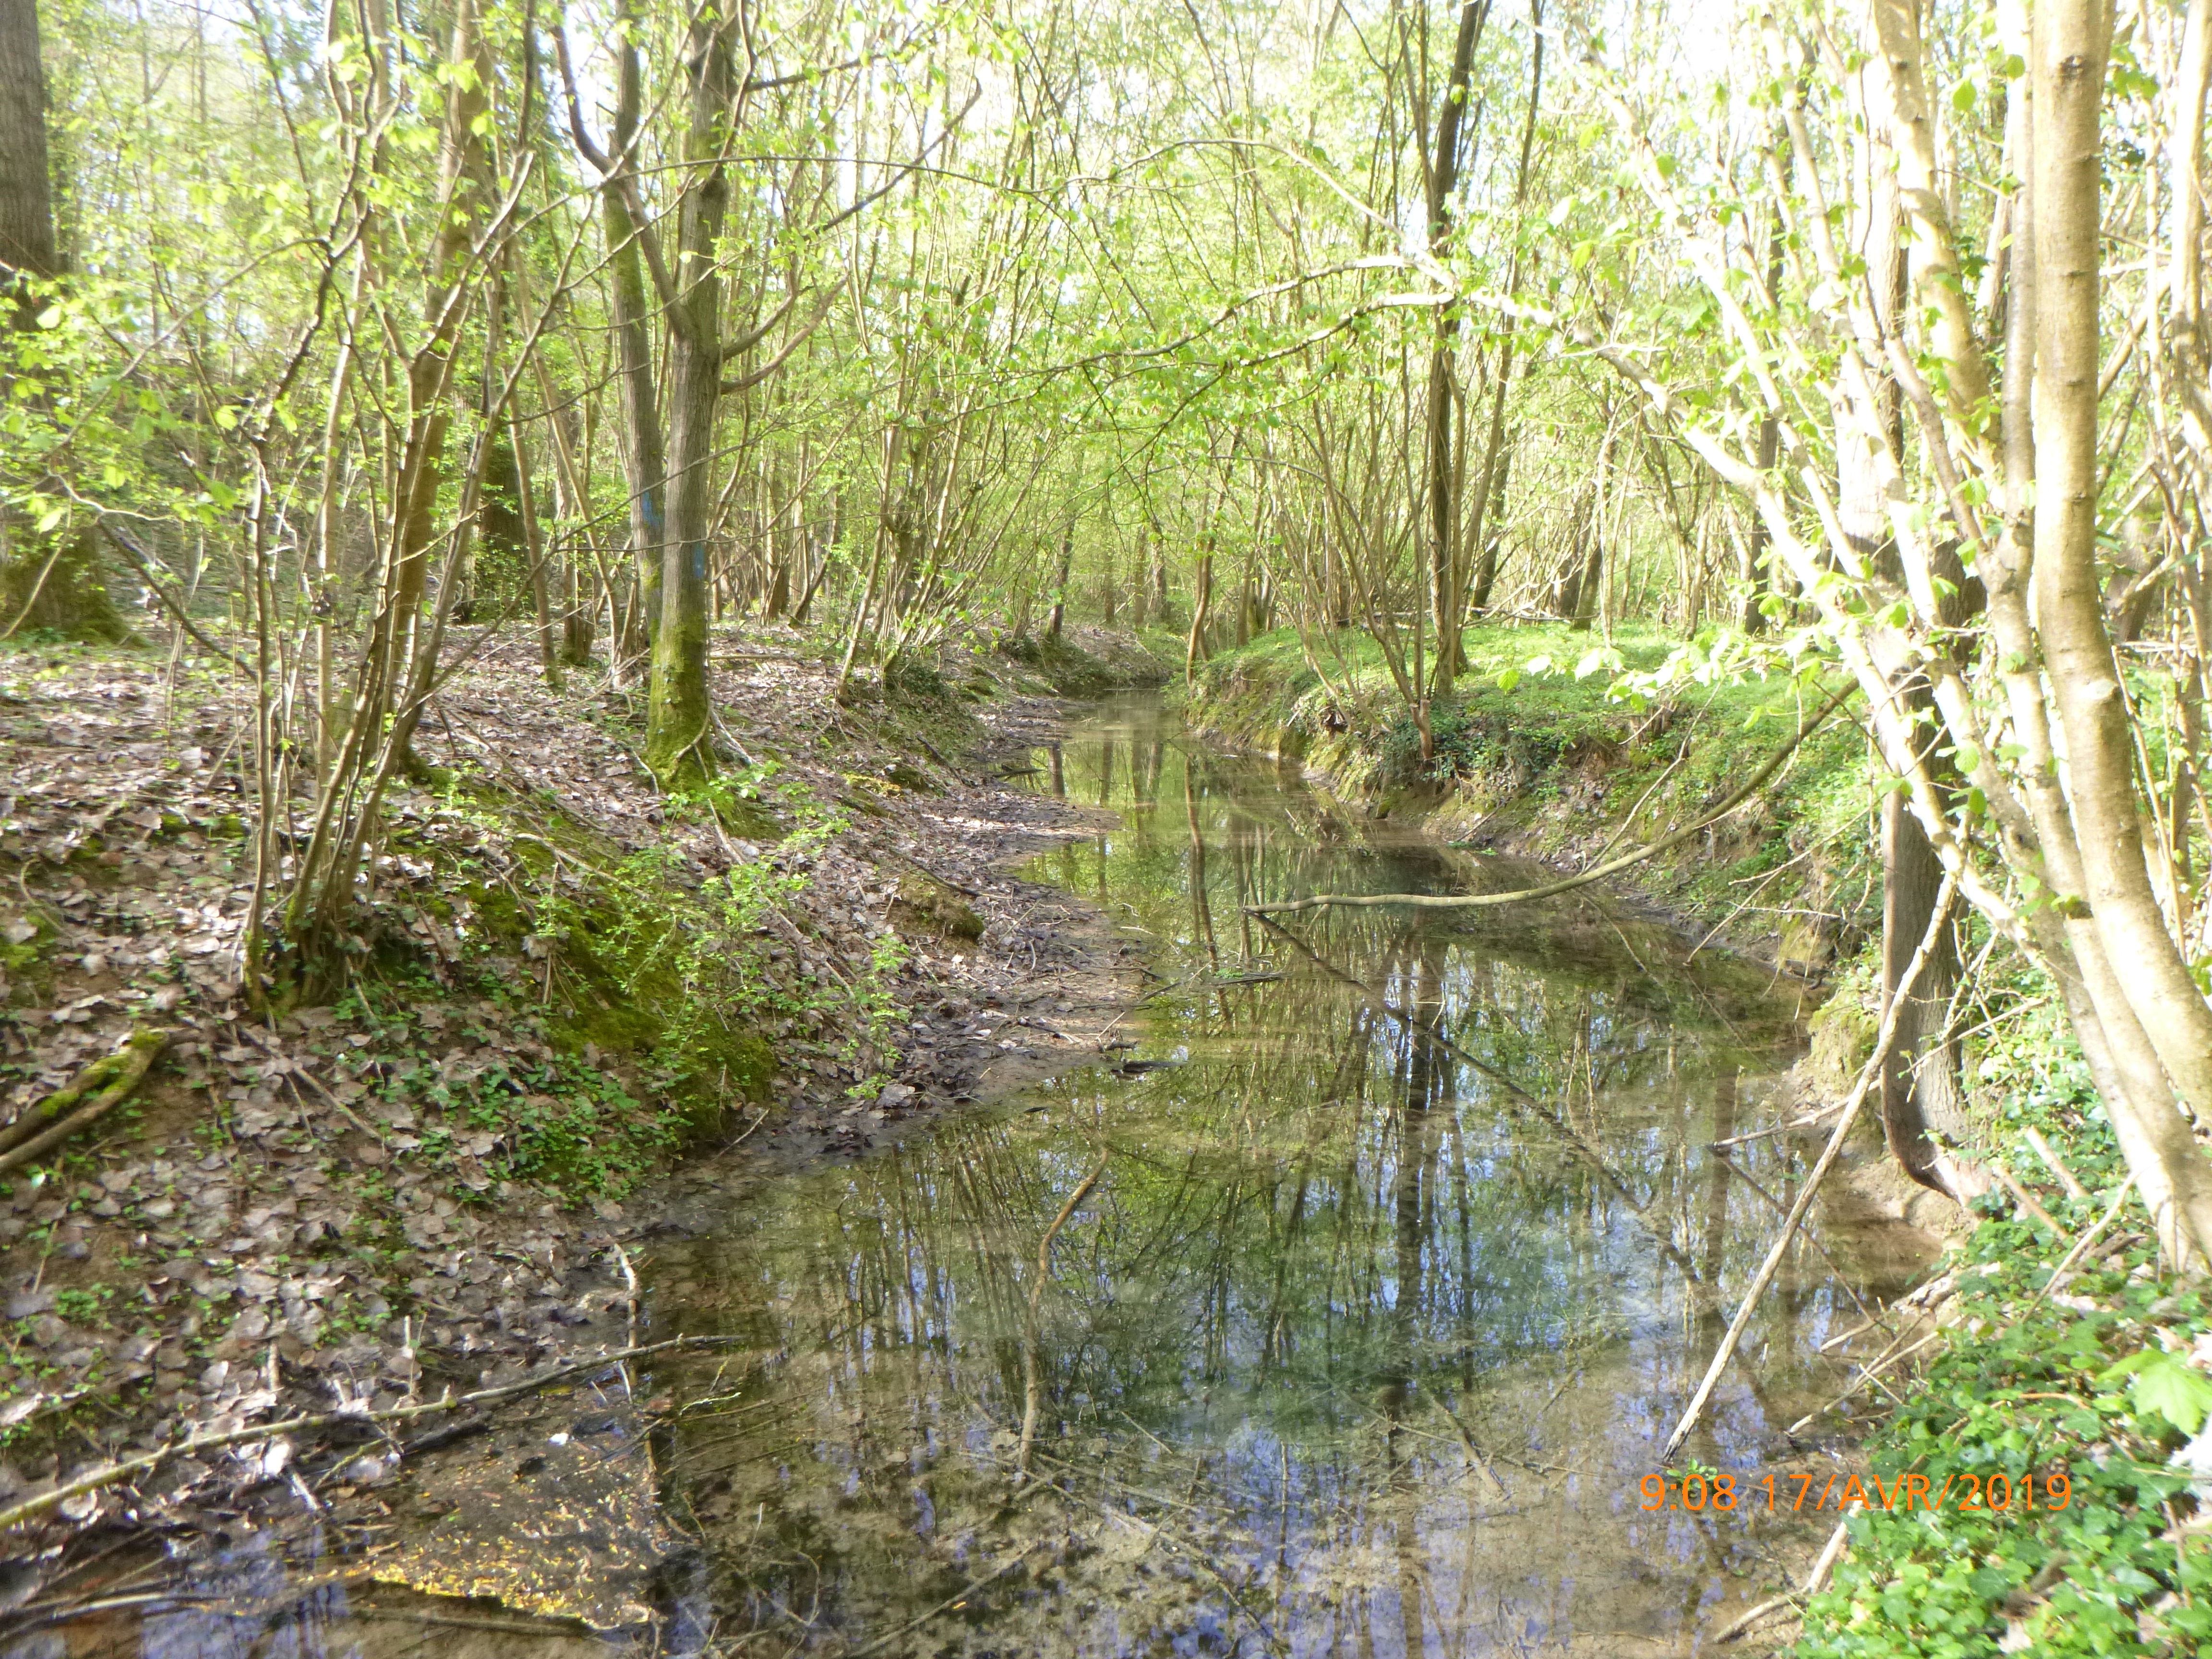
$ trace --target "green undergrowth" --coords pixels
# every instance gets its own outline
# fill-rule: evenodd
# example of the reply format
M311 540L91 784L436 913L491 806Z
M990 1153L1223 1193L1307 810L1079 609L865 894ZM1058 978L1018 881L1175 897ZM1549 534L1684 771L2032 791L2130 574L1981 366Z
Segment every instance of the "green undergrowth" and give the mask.
M2160 1273L2143 1206L2130 1196L2106 1237L2120 1246L2052 1293L2051 1271L2067 1247L2025 1216L1988 1215L1945 1264L1961 1286L1956 1323L1936 1358L1869 1445L1875 1477L1889 1493L1909 1474L1954 1496L1940 1509L1872 1506L1849 1517L1850 1545L1826 1591L1811 1600L1798 1659L1958 1659L2021 1651L2045 1656L2185 1656L2212 1650L2212 1553L2205 1534L2177 1531L2200 1511L2190 1474L2171 1462L2212 1410L2212 1380L2201 1367L2212 1319L2203 1285ZM2090 1195L2069 1199L2048 1185L2039 1201L2077 1239L2108 1211L2125 1167L2076 1054L2049 1017L2023 1020L1975 1068L1995 1115L1988 1133L1998 1157L2033 1126L2053 1143ZM2014 1172L2033 1181L2036 1167L2014 1158ZM1983 1506L1962 1510L1960 1494L1976 1491ZM2007 1501L1990 1508L1992 1479Z
M668 842L625 849L543 797L526 798L481 779L453 778L430 804L401 813L390 848L416 876L412 891L380 901L376 943L343 1015L424 1043L416 1012L425 999L463 993L539 1042L535 1058L505 1053L454 1078L402 1049L380 1071L379 1094L437 1107L441 1126L415 1153L441 1170L548 1185L568 1198L618 1196L665 1157L720 1129L731 1107L764 1099L776 1070L776 1037L837 1036L847 1060L881 1048L901 957L893 941L861 963L841 964L799 931L789 909L808 884L811 861L848 822L767 764L723 774L664 805L672 821L715 819L739 856L726 872L708 873Z
M1378 816L1419 818L1438 836L1577 864L1656 838L1706 813L1790 737L1802 706L1800 688L1784 679L1722 679L1623 695L1624 676L1656 676L1682 641L1656 629L1623 628L1607 643L1561 625L1475 628L1465 635L1470 668L1431 710L1429 752L1373 639L1350 632L1306 643L1294 630L1277 630L1200 665L1186 704L1194 723L1231 741L1299 760ZM1863 739L1848 721L1836 718L1807 742L1769 787L1715 827L1629 877L1647 896L1728 928L1726 938L1774 943L1784 957L1814 966L1855 951L1877 917L1879 896L1868 872L1871 804Z

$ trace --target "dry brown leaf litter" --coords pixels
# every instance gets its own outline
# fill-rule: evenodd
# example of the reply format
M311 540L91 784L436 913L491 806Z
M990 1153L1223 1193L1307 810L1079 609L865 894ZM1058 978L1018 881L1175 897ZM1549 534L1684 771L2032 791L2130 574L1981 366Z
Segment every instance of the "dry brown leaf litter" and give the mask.
M501 825L453 811L428 788L402 789L391 817L411 834L380 850L367 889L374 929L408 939L449 994L410 1010L418 1059L394 1059L375 1020L309 1008L264 1024L238 999L239 949L252 889L240 832L247 781L242 687L190 659L48 649L0 661L0 1122L13 1117L146 1022L173 1027L178 1040L133 1108L0 1202L2 1501L169 1437L352 1400L374 1408L530 1370L620 1342L635 1313L620 1243L654 1224L659 1200L650 1188L580 1206L549 1188L497 1177L498 1136L445 1118L431 1090L554 1060L534 999L471 996L463 969L493 944L447 867L401 842L456 850L494 868L518 862ZM985 926L976 940L918 928L880 1053L830 1027L777 1029L774 1105L741 1120L768 1170L859 1153L906 1118L1095 1054L1127 988L1115 947L1057 891L1011 876L1008 860L1091 827L1061 804L1003 787L988 763L1052 735L1058 708L1043 699L1000 696L982 708L969 757L947 729L900 737L883 709L835 708L829 672L792 636L717 636L715 696L734 757L775 762L781 777L844 809L850 826L805 861L806 888L788 902L785 973L809 960L853 969L889 930L917 872L951 884ZM635 695L579 674L554 696L520 640L484 652L448 685L422 728L425 759L549 800L617 849L668 847L701 878L769 849L668 813L635 754ZM289 1449L255 1448L218 1468L174 1465L146 1489L73 1502L70 1522L254 1506L306 1506L391 1479L390 1460L347 1456L303 1480ZM520 987L559 990L558 941L531 938L489 965ZM582 1060L642 1088L626 1057L587 1046ZM851 1096L864 1077L892 1077L872 1098Z

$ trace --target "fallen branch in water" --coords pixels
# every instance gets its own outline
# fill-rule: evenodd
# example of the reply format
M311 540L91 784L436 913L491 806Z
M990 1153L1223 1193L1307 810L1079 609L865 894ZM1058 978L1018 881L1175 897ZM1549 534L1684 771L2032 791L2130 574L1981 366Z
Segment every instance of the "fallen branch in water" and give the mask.
M962 1607L969 1598L1023 1566L1039 1549L1048 1547L1046 1540L1030 1544L991 1573L971 1582L951 1596L903 1624L848 1651L844 1659L860 1659L879 1651L945 1612Z
M428 1402L373 1410L343 1410L317 1413L178 1441L143 1455L100 1466L48 1492L35 1495L0 1512L0 1533L42 1514L76 1497L109 1487L173 1459L202 1451L349 1424L401 1421L504 1401L571 1377L640 1357L680 1349L731 1345L747 1340L733 1337L680 1337L618 1351L562 1366L535 1378Z
M1926 932L1884 1012L1874 1050L1863 1067L1834 1129L1795 1200L1781 1230L1743 1298L1702 1381L1662 1449L1660 1463L1671 1465L1702 1413L1736 1348L1762 1296L1772 1282L1790 1245L1840 1150L1871 1088L1879 1079L1894 1041L1899 1010L1905 1006L1953 915L1958 887L1955 873L1947 871Z
M1785 1432L1793 1436L1802 1432L1820 1416L1842 1406L1868 1383L1876 1381L1884 1371L1919 1352L1944 1334L1940 1329L1899 1350L1896 1346L1864 1369L1857 1378L1839 1395L1793 1423Z
M88 1066L68 1085L24 1111L16 1121L0 1132L0 1176L37 1160L97 1121L134 1091L171 1038L167 1030L152 1029L135 1031L122 1048Z
M1817 1127L1820 1120L1838 1109L1838 1105L1832 1103L1817 1109L1798 1119L1787 1121L1762 1129L1747 1132L1711 1142L1711 1150L1721 1151L1773 1136L1800 1132Z
M1646 1229L1654 1243L1683 1273L1686 1282L1702 1285L1706 1282L1697 1268L1672 1243L1664 1229L1653 1224L1646 1206L1571 1124L1502 1069L1486 1061L1431 1029L1371 987L1323 957L1291 929L1263 914L1255 919L1292 945L1323 971L1359 994L1374 1007L1399 1024L1401 1029L1483 1075L1544 1120L1565 1143L1584 1158Z
M1593 883L1674 848L1731 813L1765 783L1843 702L1853 688L1847 687L1832 695L1820 708L1802 720L1796 732L1716 808L1692 823L1644 847L1572 876L1529 889L1502 893L1438 895L1401 893L1371 895L1322 894L1301 899L1244 906L1247 915L1286 914L1324 908L1400 906L1419 908L1467 908L1492 907L1554 896Z

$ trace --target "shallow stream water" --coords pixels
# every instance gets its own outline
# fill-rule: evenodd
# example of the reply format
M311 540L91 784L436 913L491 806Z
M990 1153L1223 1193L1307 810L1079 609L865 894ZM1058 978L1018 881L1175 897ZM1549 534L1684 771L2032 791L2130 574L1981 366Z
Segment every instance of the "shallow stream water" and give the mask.
M1723 1623L1832 1522L1644 1510L1641 1482L1792 1197L1798 1164L1768 1139L1717 1158L1709 1144L1776 1120L1776 1076L1799 1051L1798 991L1595 897L1476 911L1340 910L1288 919L1310 955L1243 912L1244 904L1303 893L1527 885L1533 867L1452 854L1343 811L1272 762L1220 753L1135 700L1106 708L1036 760L1036 785L1120 818L1033 866L1152 945L1152 981L1127 1054L861 1163L795 1185L658 1265L697 1291L658 1314L667 1326L744 1332L746 1359L717 1362L726 1403L680 1419L666 1460L704 1540L696 1599L738 1626L918 1654L1455 1654L1672 1651ZM1793 1454L1779 1430L1836 1392L1840 1370L1814 1351L1903 1271L1875 1237L1823 1237L1817 1226L1763 1308L1689 1457L1755 1479ZM1041 980L1026 1017L1049 1026L1055 998Z
M1286 918L1295 945L1241 907L1312 891L1439 891L1527 885L1533 867L1446 851L1339 807L1274 763L1213 749L1137 699L1106 707L1037 757L1033 785L1102 811L1097 833L1038 860L1030 872L1092 899L1149 949L1150 991L1111 1052L1021 1097L953 1119L860 1162L769 1186L708 1235L657 1247L645 1272L652 1330L735 1335L736 1346L651 1378L674 1413L629 1466L656 1486L677 1553L651 1597L674 1611L656 1646L786 1656L1457 1655L1688 1653L1804 1561L1833 1522L1742 1503L1733 1513L1646 1512L1642 1481L1790 1203L1803 1163L1771 1138L1716 1155L1711 1143L1772 1124L1784 1108L1778 1077L1799 1052L1801 991L1592 894L1491 910L1344 909ZM1820 1224L1817 1210L1687 1453L1748 1483L1776 1470L1833 1469L1833 1452L1782 1434L1848 1379L1818 1348L1917 1267L1884 1234ZM499 1648L498 1630L417 1627L401 1643L336 1607L287 1639L141 1640L163 1656ZM1052 1047L1054 983L1041 976L1001 1023L1000 1041Z

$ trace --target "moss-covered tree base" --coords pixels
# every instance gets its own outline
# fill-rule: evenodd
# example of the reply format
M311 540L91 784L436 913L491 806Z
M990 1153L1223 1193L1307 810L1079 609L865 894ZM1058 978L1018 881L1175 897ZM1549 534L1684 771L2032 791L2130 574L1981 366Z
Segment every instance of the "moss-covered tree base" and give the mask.
M94 532L83 529L54 542L28 536L10 536L0 560L0 629L13 635L42 633L75 641L116 644L132 643L136 636L112 601Z

